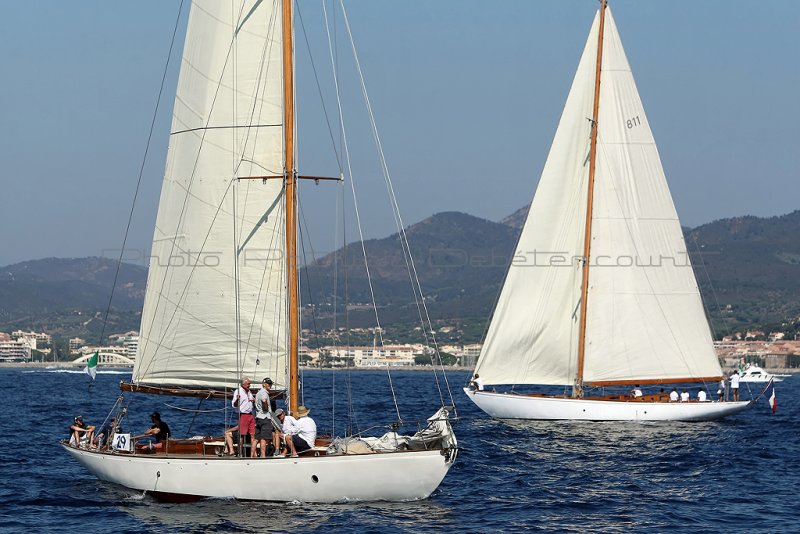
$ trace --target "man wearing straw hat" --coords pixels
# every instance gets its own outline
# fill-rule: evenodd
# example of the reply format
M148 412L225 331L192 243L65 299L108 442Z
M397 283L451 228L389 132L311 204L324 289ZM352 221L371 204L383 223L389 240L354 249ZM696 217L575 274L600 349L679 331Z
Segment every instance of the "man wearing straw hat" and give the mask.
M310 410L304 406L300 406L297 411L296 416L296 422L291 428L287 429L285 440L288 451L292 457L297 457L299 452L302 452L313 447L315 443L317 430L314 420L309 416Z

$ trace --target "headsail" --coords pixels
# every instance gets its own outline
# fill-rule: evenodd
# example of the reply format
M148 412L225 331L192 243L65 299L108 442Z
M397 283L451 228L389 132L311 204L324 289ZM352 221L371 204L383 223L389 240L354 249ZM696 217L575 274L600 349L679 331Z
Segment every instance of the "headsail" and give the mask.
M654 141L610 9L606 9L598 126L598 139L592 227L584 380L590 382L709 377L721 375L681 230ZM476 369L488 384L572 384L576 376L581 277L592 108L599 25L599 12L589 34L557 131Z
M286 345L285 231L283 186L280 180L236 180L241 177L283 175L283 148L282 60L280 2L193 0L174 108L169 152L156 223L137 358L133 374L134 383L219 386L235 384L242 372L268 374L278 378L285 375Z
M656 146L612 15L609 9L607 15L601 84L597 166L593 220L591 269L587 307L587 345L584 378L587 382L676 379L714 377L722 374L713 346L699 291L686 248L681 227L669 190Z

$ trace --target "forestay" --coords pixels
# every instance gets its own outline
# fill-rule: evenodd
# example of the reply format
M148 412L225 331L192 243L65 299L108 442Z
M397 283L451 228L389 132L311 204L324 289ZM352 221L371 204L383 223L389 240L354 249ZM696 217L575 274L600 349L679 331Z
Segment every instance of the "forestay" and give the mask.
M195 0L192 6L174 108L170 144L154 236L139 346L132 380L137 383L220 386L236 384L242 372L284 377L286 364L286 315L284 209L282 180L236 180L241 177L283 175L282 72L280 2Z
M681 230L654 141L610 9L606 13L600 94L597 154L592 225L584 380L588 382L704 377L721 375ZM581 290L581 266L586 216L592 108L599 25L599 12L589 34L553 143L493 317L476 370L487 384L573 384L576 376Z

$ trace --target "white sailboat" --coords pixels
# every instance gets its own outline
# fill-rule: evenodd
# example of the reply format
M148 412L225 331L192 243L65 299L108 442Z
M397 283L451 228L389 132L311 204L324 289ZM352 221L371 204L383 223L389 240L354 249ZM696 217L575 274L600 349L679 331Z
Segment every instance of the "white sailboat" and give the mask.
M750 406L750 402L672 402L662 393L639 396L590 394L595 387L711 382L714 390L722 375L677 216L656 147L611 11L603 1L591 28L555 137L496 308L475 370L489 387L480 392L469 388L464 391L483 411L496 418L607 420L711 420L737 413ZM563 386L564 395L518 394L513 390L530 385Z
M298 409L299 308L297 266L297 182L303 178L295 168L295 139L292 2L251 0L194 0L190 12L174 110L169 152L156 223L138 351L131 384L123 385L123 391L228 398L243 376L285 376L290 414ZM173 501L215 496L274 501L334 502L371 500L409 500L427 498L440 484L457 456L457 442L449 423L447 407L440 408L420 431L409 437L390 432L382 440L351 437L344 441L323 442L296 458L223 458L215 438L170 439L158 452L86 450L61 443L67 452L98 478Z

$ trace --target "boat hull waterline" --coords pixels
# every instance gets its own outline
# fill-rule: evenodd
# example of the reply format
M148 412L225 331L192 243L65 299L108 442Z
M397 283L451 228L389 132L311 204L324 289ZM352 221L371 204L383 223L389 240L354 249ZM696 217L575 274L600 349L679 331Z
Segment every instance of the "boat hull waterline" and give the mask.
M723 402L670 402L616 401L535 396L471 390L465 387L464 392L478 407L492 417L500 419L555 420L628 421L707 421L716 420L742 412L752 405L753 401Z
M149 492L160 495L229 498L260 501L326 503L361 501L407 501L425 499L437 488L452 465L457 454L455 449L356 455L258 459L250 458L186 457L159 457L108 453L75 448L62 443L65 450L98 479L136 490Z

